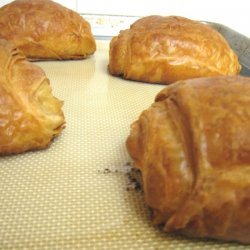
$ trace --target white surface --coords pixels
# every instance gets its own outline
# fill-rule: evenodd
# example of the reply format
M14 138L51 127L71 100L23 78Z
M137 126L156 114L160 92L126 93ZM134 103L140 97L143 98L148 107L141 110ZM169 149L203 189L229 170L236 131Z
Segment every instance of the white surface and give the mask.
M152 1L144 0L129 0L123 1L105 0L105 4L100 0L83 1L81 0L54 0L82 14L100 14L117 15L138 16L142 16L154 14L167 15L178 15L187 17L192 19L199 20L217 22L225 25L249 37L250 37L250 30L249 26L250 20L250 16L249 1L247 0L228 1L224 0L209 0L205 1L197 0L156 0ZM0 6L12 1L8 0L0 0Z
M217 22L228 26L249 37L250 37L250 30L249 26L250 20L250 11L247 5L249 1L243 0L232 1L212 0L203 1L199 0L156 0L152 1L142 0L132 0L120 1L106 0L104 4L100 4L100 0L92 0L88 3L79 0L78 2L77 11L81 13L111 14L120 15L139 16L143 16L155 14L166 15L178 15L197 20Z
M74 10L77 10L77 0L54 0L54 2L57 2L62 4L66 7ZM0 7L4 5L13 1L14 0L0 0ZM31 1L33 0L29 0Z
M205 1L197 0L157 0L153 1L141 0L132 0L120 1L106 0L105 3L100 5L100 0L92 0L87 5L85 1L78 1L78 11L81 13L92 13L111 14L144 16L153 14L168 15L179 15L198 20L202 20L218 22L226 25L238 30L239 31L250 36L250 28L249 30L250 17L249 8L245 5L249 2L245 0L230 1L214 0Z

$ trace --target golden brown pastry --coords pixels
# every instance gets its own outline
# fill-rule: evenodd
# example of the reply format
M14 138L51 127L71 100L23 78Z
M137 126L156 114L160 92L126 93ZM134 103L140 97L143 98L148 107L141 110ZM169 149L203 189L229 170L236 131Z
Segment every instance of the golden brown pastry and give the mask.
M75 12L64 7L50 0L17 0L0 8L0 38L2 38L14 42L18 48L22 50L27 57L33 60L41 60L56 59L60 60L65 59L76 59L83 58L94 53L96 49L96 46L94 38L91 32L91 28L88 22Z
M52 139L60 133L63 128L64 122L64 116L61 108L63 103L52 95L48 79L41 68L27 61L23 55L14 45L0 38L0 155L5 155L19 153L31 150L46 148L50 144Z
M179 80L200 77L223 75L234 75L240 72L241 67L239 64L237 56L229 46L225 39L215 30L207 25L186 18L173 16L166 17L158 16L149 16L138 20L127 30L121 31L119 35L113 38L110 43L109 62L108 68L110 73L114 75L120 75L127 79L155 83L168 84Z
M250 108L250 79L239 76L221 76L212 78L203 78L181 81L168 86L157 95L155 103L147 110L143 111L139 119L131 125L131 132L127 140L127 149L133 160L135 167L141 170L146 201L153 211L153 224L165 224L164 228L167 232L178 231L188 236L214 238L229 241L237 241L250 244Z

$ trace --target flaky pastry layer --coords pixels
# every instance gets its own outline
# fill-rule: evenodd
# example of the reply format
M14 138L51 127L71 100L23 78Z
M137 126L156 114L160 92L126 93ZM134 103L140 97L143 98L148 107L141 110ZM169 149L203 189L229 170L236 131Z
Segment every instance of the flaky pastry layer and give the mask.
M128 151L134 162L135 167L141 170L146 201L153 211L153 224L164 224L167 232L178 231L188 236L214 238L229 241L237 241L245 243L250 243L250 132L250 78L238 76L219 76L221 77L204 78L181 81L168 86L157 95L155 103L148 109L142 112L138 120L131 125L131 132L126 143Z
M130 29L121 31L119 35L114 37L110 42L109 63L108 70L113 75L119 75L126 79L154 83L168 84L180 80L201 77L223 75L234 75L239 73L241 68L237 56L222 36L216 30L205 24L182 17L171 16L167 17L157 16L149 16L140 19L131 25Z
M91 32L90 24L77 13L71 10L66 8L61 5L50 0L17 0L0 8L0 38L11 41L31 60L51 60L55 59L59 60L68 59L77 59L84 58L94 53L96 49L96 45L95 40Z
M59 135L63 128L65 122L62 107L63 103L53 96L51 87L48 79L42 69L36 65L26 60L23 54L12 44L0 38L0 155L4 155L20 153L27 151L46 148L52 141L55 136Z

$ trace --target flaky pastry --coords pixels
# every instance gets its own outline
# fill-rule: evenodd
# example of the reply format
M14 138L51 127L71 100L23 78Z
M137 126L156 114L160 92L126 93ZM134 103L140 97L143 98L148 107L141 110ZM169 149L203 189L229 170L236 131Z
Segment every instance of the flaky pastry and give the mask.
M120 32L118 36L113 37L110 43L109 58L109 63L108 67L109 71L112 75L121 75L123 78L133 80L154 83L168 84L179 80L200 77L223 75L233 75L238 74L241 68L237 56L229 46L225 39L216 30L205 24L182 17L171 16L167 17L157 16L149 16L140 19L131 25L130 29L125 30Z
M78 13L64 7L59 4L49 0L17 0L0 8L0 38L12 41L18 48L22 50L25 55L32 60L43 60L56 59L60 60L65 59L76 59L83 58L95 52L96 46L94 38L91 32L91 28L88 22L81 17Z
M41 68L27 61L24 55L12 44L0 38L0 155L6 155L24 152L29 150L42 149L47 147L51 143L52 139L60 133L64 126L64 116L61 109L63 103L52 95L52 90L47 77Z
M134 162L135 167L141 170L146 203L153 209L153 224L165 224L164 229L168 232L178 231L186 235L197 237L205 237L219 239L227 241L237 241L250 244L250 125L250 78L238 76L219 76L221 77L192 79L178 82L168 86L157 95L155 103L148 109L142 112L139 119L131 125L131 132L126 143L128 151Z

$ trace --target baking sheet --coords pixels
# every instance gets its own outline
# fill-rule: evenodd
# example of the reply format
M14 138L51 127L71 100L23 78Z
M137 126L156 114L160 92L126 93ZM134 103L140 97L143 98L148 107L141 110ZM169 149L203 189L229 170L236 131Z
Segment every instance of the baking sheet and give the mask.
M42 62L36 63L43 68L51 82L54 94L64 101L64 111L67 123L65 129L49 148L45 150L0 158L0 249L155 249L186 249L244 249L248 247L234 243L225 243L213 241L189 239L176 235L164 234L160 228L152 226L149 217L149 212L144 202L142 192L136 188L128 171L130 166L126 163L130 160L125 148L124 142L129 133L129 125L137 118L139 114L153 102L155 95L165 86L123 80L109 75L107 71L109 41L97 41L97 51L95 55L85 60L58 62Z
M239 58L239 60L242 66L241 75L250 76L250 39L243 35L233 30L228 27L218 23L208 22L203 22L211 26L221 33L227 41L233 50L235 51Z

